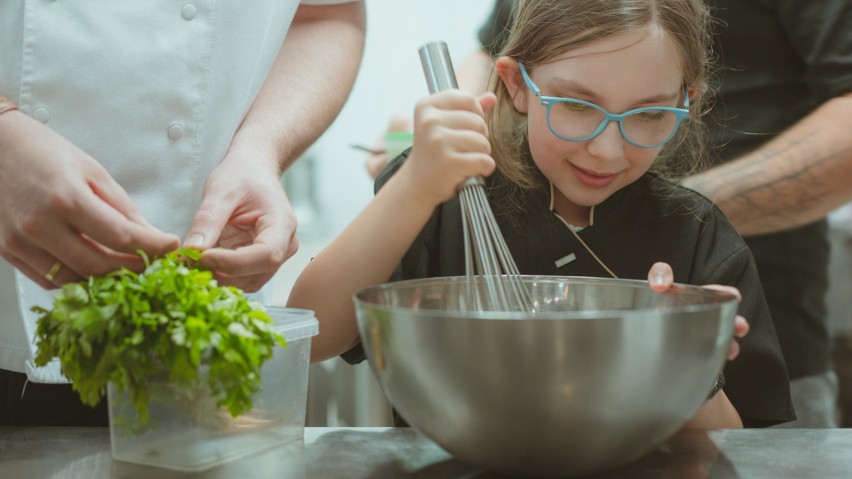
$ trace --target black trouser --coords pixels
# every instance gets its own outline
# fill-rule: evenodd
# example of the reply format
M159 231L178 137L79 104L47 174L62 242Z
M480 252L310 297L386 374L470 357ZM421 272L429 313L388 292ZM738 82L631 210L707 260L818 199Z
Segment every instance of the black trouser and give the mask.
M85 405L80 401L78 393L72 389L71 384L45 384L28 382L25 374L0 369L0 426L108 426L107 402L106 397L94 408Z

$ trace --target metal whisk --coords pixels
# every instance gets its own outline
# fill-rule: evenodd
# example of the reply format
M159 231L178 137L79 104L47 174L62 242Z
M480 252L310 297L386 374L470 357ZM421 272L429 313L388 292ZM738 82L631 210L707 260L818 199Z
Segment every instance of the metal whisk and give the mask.
M462 185L459 191L465 248L465 268L468 287L468 298L473 310L498 311L534 311L534 305L530 295L521 279L519 271L500 231L485 194L483 178L479 177L470 177ZM446 42L431 42L418 49L430 93L434 93L458 87ZM476 284L475 276L480 276L483 289Z

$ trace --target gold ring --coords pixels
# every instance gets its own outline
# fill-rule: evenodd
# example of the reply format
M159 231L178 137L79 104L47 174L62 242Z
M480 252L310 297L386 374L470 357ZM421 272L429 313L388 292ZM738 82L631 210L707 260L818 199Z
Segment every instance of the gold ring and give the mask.
M46 273L44 277L49 281L53 282L55 277L61 269L63 265L61 262L57 261L52 266L48 272Z

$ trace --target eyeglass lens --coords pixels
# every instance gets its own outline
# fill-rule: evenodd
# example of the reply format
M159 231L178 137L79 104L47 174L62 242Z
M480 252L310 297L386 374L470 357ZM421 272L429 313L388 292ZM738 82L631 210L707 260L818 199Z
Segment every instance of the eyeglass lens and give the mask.
M567 101L560 101L552 105L548 113L548 121L551 128L557 135L565 139L574 140L586 139L594 134L606 117L602 111L588 105ZM677 116L674 112L665 110L643 110L629 115L623 118L622 123L623 134L632 143L642 146L655 146L667 140L672 134L678 122Z

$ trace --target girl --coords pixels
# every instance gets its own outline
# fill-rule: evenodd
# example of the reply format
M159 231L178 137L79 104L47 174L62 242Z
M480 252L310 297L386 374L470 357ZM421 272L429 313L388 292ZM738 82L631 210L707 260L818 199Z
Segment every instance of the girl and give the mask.
M699 0L528 0L521 3L505 49L495 63L497 77L491 92L477 98L457 90L428 96L416 106L413 148L390 163L378 177L376 198L341 235L308 265L292 291L288 305L314 310L322 325L312 347L315 361L341 354L349 361L363 360L351 296L363 288L392 280L464 274L464 253L457 188L468 176L488 176L488 192L499 226L522 274L604 276L638 279L648 276L652 283L668 284L671 269L652 265L661 261L672 267L677 283L733 285L746 294L738 312L749 319L752 333L742 341L739 358L725 367L726 386L707 401L689 425L699 427L764 426L793 419L786 371L750 251L721 213L703 197L668 180L670 176L700 166L700 124L708 60L708 14Z

